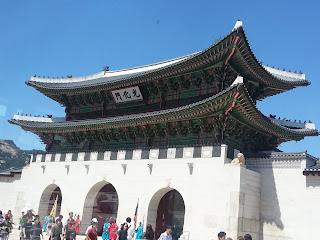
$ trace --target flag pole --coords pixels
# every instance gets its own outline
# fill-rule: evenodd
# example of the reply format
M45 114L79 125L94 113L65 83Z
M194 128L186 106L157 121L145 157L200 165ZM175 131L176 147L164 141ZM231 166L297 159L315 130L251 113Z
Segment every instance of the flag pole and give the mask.
M137 221L138 211L139 201L139 197L138 200L135 212L134 219L134 227L136 230Z
M54 218L56 214L57 205L58 199L58 195L57 193L56 199L53 206L51 211L50 214L50 218L54 219Z

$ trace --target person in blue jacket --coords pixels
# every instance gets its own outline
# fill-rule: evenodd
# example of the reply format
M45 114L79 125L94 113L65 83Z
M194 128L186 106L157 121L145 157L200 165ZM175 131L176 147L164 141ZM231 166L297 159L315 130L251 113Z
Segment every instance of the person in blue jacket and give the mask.
M102 239L105 240L109 240L110 238L109 231L108 229L111 224L112 218L111 219L110 217L109 222L104 223L103 228Z
M136 231L136 239L142 239L143 231L142 221L141 223L140 221L139 226L136 230L135 233Z

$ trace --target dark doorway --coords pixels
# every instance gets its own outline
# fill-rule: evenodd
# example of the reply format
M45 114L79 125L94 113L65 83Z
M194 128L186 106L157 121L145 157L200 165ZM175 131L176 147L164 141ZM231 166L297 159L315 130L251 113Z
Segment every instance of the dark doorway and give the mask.
M102 235L103 226L106 221L109 220L110 217L114 217L116 219L117 215L118 205L118 196L116 191L113 185L111 184L106 184L106 185L102 187L96 196L93 206L92 213L92 218L97 218L97 219L99 223L98 230L98 235Z
M62 196L61 191L59 187L56 187L52 193L49 200L48 205L47 215L46 216L50 215L50 214L52 210L57 197L58 196L56 212L56 216L60 215L62 199Z
M156 228L155 235L156 233L156 239L158 239L161 233L162 233L166 230L166 226L170 225L172 228L172 234L173 240L178 240L178 239L182 233L183 229L184 222L185 208L184 201L180 193L175 190L171 190L164 195L160 201L157 211Z
M60 214L62 201L62 194L60 189L56 184L52 184L48 186L47 186L43 192L40 199L39 205L38 214L40 217L41 221L46 217L44 216L49 216L52 209L55 203L55 201L58 195L58 197L57 206L55 216L57 216Z

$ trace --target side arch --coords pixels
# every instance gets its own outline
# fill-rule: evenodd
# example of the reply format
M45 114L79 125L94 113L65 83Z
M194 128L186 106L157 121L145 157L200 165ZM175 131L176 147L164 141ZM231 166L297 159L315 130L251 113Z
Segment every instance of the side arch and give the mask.
M174 240L178 239L182 233L183 229L185 213L185 205L184 200L180 192L175 189L170 187L166 187L159 190L154 194L150 201L148 209L147 219L147 223L152 225L156 235L156 240L160 235L161 233L165 231L167 225L172 225L173 229L172 235Z
M97 218L99 223L98 230L98 234L101 235L102 231L102 227L105 222L108 218L112 217L116 218L118 210L118 195L116 190L114 186L110 183L106 181L100 181L93 185L90 189L86 196L82 215L81 230L80 228L81 233L85 233L86 230L91 223L91 218Z
M62 201L62 194L61 190L59 186L55 184L50 184L44 189L40 198L39 206L38 211L38 215L39 215L41 219L49 215L55 202L57 196L58 196L58 200L56 212L56 215L59 215L60 213Z

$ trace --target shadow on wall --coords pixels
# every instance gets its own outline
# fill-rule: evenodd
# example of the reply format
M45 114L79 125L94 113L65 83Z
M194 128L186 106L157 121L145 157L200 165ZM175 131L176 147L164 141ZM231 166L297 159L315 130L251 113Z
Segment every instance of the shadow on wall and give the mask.
M274 168L272 168L272 159L268 158L259 159L255 159L247 158L246 161L247 168L254 171L261 173L261 190L260 223L260 235L262 240L266 234L264 231L268 227L268 233L272 232L273 234L278 235L276 232L280 230L281 232L284 228L284 225L281 219L281 211L278 197L276 184L274 174ZM266 226L267 223L270 226Z

